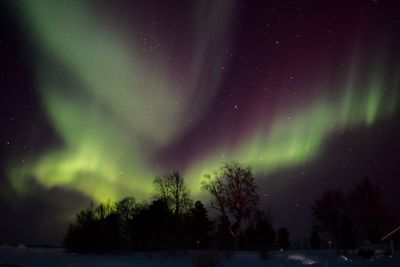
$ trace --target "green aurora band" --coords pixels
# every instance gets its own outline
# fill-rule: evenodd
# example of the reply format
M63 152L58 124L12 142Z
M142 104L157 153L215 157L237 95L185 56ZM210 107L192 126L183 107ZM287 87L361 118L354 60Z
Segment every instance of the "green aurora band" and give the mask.
M164 170L153 167L150 158L155 153L183 135L187 129L184 124L190 119L193 124L200 120L216 95L222 77L211 72L204 74L206 59L211 59L214 66L229 65L229 60L226 55L209 49L209 41L216 40L220 48L227 47L229 40L219 37L232 16L233 10L221 10L213 6L205 14L195 14L193 22L201 33L193 39L192 60L200 63L189 70L185 81L172 79L166 53L159 56L165 59L153 64L140 53L139 40L111 25L103 14L94 14L83 2L71 1L23 1L23 24L37 45L36 68L36 82L43 106L50 121L63 142L63 146L46 152L33 160L12 162L9 169L9 174L13 187L23 195L29 193L28 177L32 177L45 187L63 187L83 193L97 201L114 200L132 194L141 200L152 193L152 178ZM390 118L396 110L397 95L385 95L385 79L383 71L376 70L371 72L362 88L355 88L356 80L360 78L352 71L347 83L335 97L324 98L319 96L300 109L295 107L291 110L295 117L277 116L267 123L259 123L243 143L234 148L222 143L202 158L197 160L183 173L194 195L200 194L200 182L202 175L216 169L224 161L235 160L252 166L256 175L266 175L284 168L299 166L317 157L331 134L349 127L371 127L378 120ZM204 82L208 90L200 95L194 93ZM193 109L193 103L202 108ZM71 79L65 80L65 72Z

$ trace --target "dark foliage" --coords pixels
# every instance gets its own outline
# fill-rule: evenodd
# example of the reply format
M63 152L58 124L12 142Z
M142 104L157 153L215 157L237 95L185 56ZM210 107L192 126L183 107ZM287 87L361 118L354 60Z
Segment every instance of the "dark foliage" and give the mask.
M109 204L101 204L96 207L92 204L89 207L79 212L76 217L76 223L69 225L68 231L64 241L65 246L71 251L82 252L94 252L101 253L118 250L120 246L120 237L118 223L118 216L113 207Z
M345 215L343 217L342 215L341 229L342 227L341 234L341 238L340 236L341 244L341 248L346 249L353 249L356 245L353 232L352 222L351 218Z
M234 241L231 234L228 230L230 226L225 224L228 222L220 222L216 221L215 223L215 227L212 235L213 239L212 240L212 248L221 250L225 250L229 251L234 249Z
M319 232L315 230L314 229L311 233L310 240L310 244L311 248L317 250L321 248L321 239L319 235Z
M87 208L77 213L75 222L70 224L64 242L65 246L71 251L82 253L102 253L118 251L128 251L135 250L140 251L171 250L193 248L207 248L209 243L209 234L211 226L211 222L208 218L207 211L201 202L197 201L189 213L179 216L173 213L168 204L164 199L155 199L149 205L143 204L137 204L133 198L125 198L113 204L102 204L95 206L92 204Z
M314 203L312 208L314 221L317 226L319 231L326 233L334 240L337 249L351 249L359 245L371 243L377 243L383 234L383 223L386 217L383 202L379 190L372 185L367 177L362 182L355 187L349 194L345 195L339 190L333 191L327 191L318 199Z
M171 238L170 234L172 218L172 214L170 210L166 201L161 199L156 199L148 206L143 206L140 210L136 217L132 220L133 236L133 247L137 250L149 250L166 249Z
M336 191L327 191L318 199L314 202L313 209L313 214L315 222L319 229L327 233L334 239L337 249L347 248L353 242L348 240L349 238L353 236L351 223L349 221L350 212L345 204L345 200L341 190Z
M289 237L290 235L286 228L281 228L278 230L277 245L279 249L287 250L289 248L290 244Z
M377 190L367 177L361 183L357 185L349 197L352 204L352 222L358 231L357 232L359 238L363 241L367 241L370 243L377 243L384 234L384 226L385 216L386 216L382 197L379 190Z
M209 234L212 228L212 224L208 217L207 211L203 204L199 201L196 201L193 208L191 210L190 216L191 236L192 240L191 241L191 248L207 248L210 240Z
M121 239L121 245L124 247L132 247L134 235L133 222L134 219L140 211L140 205L136 203L135 199L132 197L127 197L115 203L115 207L118 218L118 222L119 232Z
M275 231L272 225L270 217L268 212L268 216L262 211L259 210L255 212L253 221L245 230L241 239L242 248L247 249L265 251L269 251L274 247L276 235Z

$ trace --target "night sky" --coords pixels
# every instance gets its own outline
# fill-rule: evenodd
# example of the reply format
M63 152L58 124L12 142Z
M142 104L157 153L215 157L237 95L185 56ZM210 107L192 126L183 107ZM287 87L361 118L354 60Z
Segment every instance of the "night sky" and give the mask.
M27 1L2 1L0 5L0 76L1 100L0 165L0 241L33 244L60 244L68 222L76 211L92 201L116 200L128 195L144 200L152 196L152 181L155 176L177 168L186 180L193 197L207 202L207 196L200 188L201 176L232 160L252 166L264 206L271 206L275 227L286 226L294 239L309 236L311 216L310 205L324 190L338 188L348 190L367 176L381 189L389 209L396 213L400 206L399 152L400 25L400 4L395 1L183 1Z

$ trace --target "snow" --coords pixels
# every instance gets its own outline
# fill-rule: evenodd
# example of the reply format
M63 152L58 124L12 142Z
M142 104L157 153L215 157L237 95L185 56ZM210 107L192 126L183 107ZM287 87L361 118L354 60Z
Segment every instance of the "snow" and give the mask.
M400 252L395 253L392 257L383 256L373 260L367 260L356 257L348 258L341 255L337 255L332 251L321 250L317 251L311 250L281 251L270 252L268 260L261 259L259 252L237 252L228 257L227 253L198 251L191 251L187 253L180 252L173 255L167 252L145 253L140 252L129 254L107 255L83 255L67 253L60 249L32 248L27 248L22 245L15 247L4 245L0 247L0 266L43 267L117 267L137 267L141 266L152 267L184 267L195 266L195 258L219 257L220 262L219 267L251 267L255 266L288 267L304 266L323 267L340 267L344 266L355 267L373 267L377 266L382 267L400 266Z
M305 255L301 254L293 254L288 256L288 260L300 261L303 265L313 265L318 263L318 260L311 258L307 258Z

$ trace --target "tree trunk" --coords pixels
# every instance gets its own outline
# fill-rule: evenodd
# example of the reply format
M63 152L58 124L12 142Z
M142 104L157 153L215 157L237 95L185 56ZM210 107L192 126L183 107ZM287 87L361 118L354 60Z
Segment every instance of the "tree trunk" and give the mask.
M235 236L234 239L234 250L237 251L239 247L239 236Z

